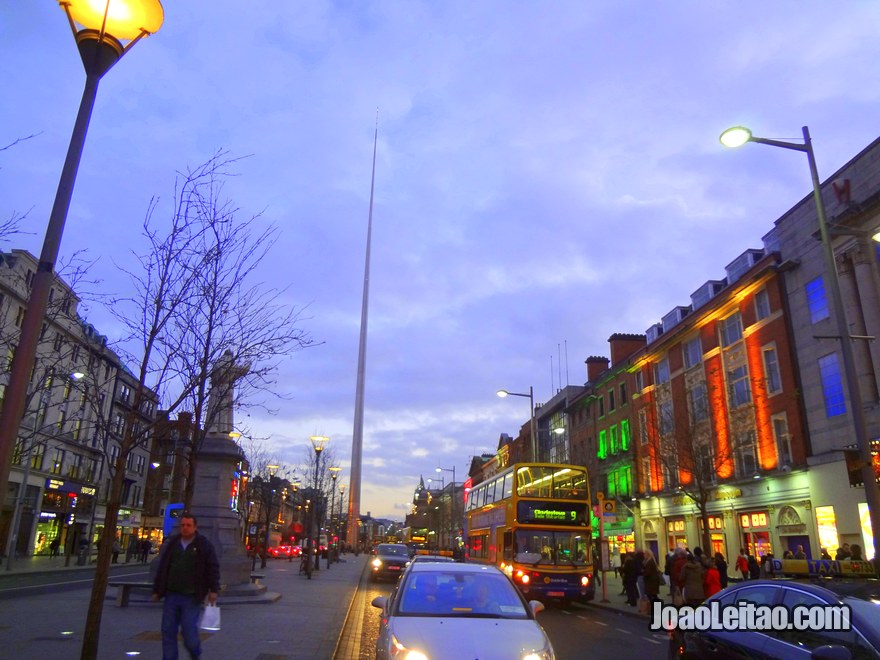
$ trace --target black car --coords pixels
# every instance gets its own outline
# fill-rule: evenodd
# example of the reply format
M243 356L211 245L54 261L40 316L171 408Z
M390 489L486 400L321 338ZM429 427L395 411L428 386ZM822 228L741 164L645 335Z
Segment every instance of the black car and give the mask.
M392 578L396 580L408 565L410 561L409 549L406 545L400 544L379 544L376 549L375 555L371 562L371 581L377 581L381 578Z
M844 580L824 580L822 584L793 580L767 580L744 581L725 589L706 600L704 605L711 607L714 601L720 606L736 606L740 603L751 603L755 605L782 606L791 614L797 606L848 606L850 614L850 630L726 630L675 631L671 639L670 656L691 659L711 658L715 660L754 658L844 658L880 660L880 600L876 599L877 591L876 581L856 583Z

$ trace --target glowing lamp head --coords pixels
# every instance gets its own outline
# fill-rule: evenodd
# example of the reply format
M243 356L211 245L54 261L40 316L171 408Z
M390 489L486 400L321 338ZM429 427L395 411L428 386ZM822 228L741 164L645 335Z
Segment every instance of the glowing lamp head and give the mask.
M735 126L724 131L719 138L721 143L725 146L731 148L739 147L751 140L752 134L749 129L741 126Z
M164 20L164 12L160 0L59 0L59 4L63 6L66 4L73 20L87 29L103 31L121 41L133 39L144 33L153 34L159 30Z

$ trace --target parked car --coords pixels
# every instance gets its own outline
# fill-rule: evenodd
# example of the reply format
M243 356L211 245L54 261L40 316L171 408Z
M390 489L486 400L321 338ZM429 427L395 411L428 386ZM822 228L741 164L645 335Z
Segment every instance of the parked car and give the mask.
M293 545L292 547L291 545L291 550L290 555L296 558L296 557L300 557L302 554L302 547L299 545Z
M471 658L514 658L524 660L554 660L555 656L550 640L535 617L545 607L538 601L527 602L511 580L494 566L426 561L411 565L389 597L379 596L372 601L373 606L382 609L376 652L377 660L411 657L428 658L432 660Z
M706 605L716 601L722 606L735 605L741 602L772 606L782 605L791 612L798 605L812 606L847 605L850 612L850 630L741 630L673 631L670 653L671 657L722 660L728 658L829 658L880 659L880 605L876 580L860 581L831 579L823 580L821 585L806 581L773 579L748 580L729 587L706 600Z
M371 581L377 581L381 578L390 578L397 579L408 565L410 560L409 551L406 545L400 544L379 544L375 550L375 555L371 562Z

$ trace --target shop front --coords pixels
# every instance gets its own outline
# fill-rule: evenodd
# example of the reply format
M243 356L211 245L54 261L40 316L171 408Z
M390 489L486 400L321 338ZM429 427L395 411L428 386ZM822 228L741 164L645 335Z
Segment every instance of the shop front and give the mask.
M769 512L765 509L738 514L740 526L742 530L743 546L749 554L759 559L765 555L773 553L773 548L771 539L770 518Z
M667 551L671 552L678 548L688 548L686 525L685 516L674 517L667 518L666 522L667 540Z
M708 518L709 536L711 547L704 550L706 554L713 556L717 553L721 553L726 558L728 557L725 533L724 516L719 514L710 514ZM701 539L704 535L705 523L702 517L700 519Z

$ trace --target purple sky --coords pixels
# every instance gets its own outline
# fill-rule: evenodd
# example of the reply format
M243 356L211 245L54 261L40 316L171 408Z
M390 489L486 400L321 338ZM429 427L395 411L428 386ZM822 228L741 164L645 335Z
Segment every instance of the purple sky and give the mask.
M767 2L465 2L245 2L191 0L166 3L162 31L138 44L101 83L62 245L62 256L87 248L107 293L125 286L112 265L139 244L141 223L152 195L168 214L176 171L205 162L218 148L249 157L225 188L245 217L258 213L282 231L260 276L288 288L291 305L309 306L304 327L323 345L294 355L282 368L277 415L252 412L246 421L255 435L270 436L277 456L298 465L311 434L329 435L348 482L373 131L378 108L379 122L364 439L362 511L401 520L420 475L435 477L435 466L453 467L462 481L472 455L494 450L500 433L515 435L528 416L528 400L494 396L499 387L525 393L534 385L537 402L548 400L559 383L584 383L586 356L607 354L607 337L614 332L642 332L709 279L722 279L724 266L761 239L776 218L811 191L807 163L801 154L754 145L727 152L717 138L728 125L746 124L762 137L797 138L808 124L823 179L877 137L880 88L880 7L877 3ZM37 132L38 136L0 154L0 217L28 210L29 237L14 245L38 253L85 79L63 12L49 0L3 3L0 61L5 93L0 109L0 147ZM117 331L105 310L92 307L88 319L112 339Z

